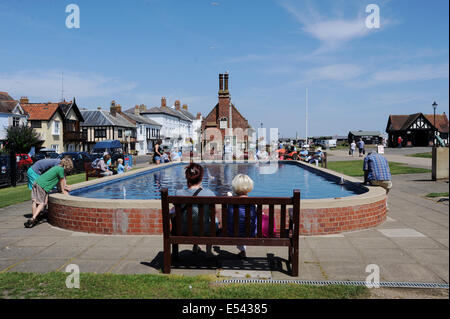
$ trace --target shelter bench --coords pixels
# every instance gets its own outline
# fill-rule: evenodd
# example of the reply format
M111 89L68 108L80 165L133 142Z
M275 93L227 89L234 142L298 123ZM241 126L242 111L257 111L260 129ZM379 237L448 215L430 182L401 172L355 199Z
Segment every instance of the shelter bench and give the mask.
M300 190L293 190L293 197L236 197L226 196L210 197L198 196L194 197L188 196L169 196L167 188L161 189L164 255L163 273L170 274L172 258L178 259L178 244L228 245L269 246L281 246L288 247L288 261L291 268L291 276L298 276L300 208ZM205 225L203 223L204 205L209 205L211 220L214 221L217 216L216 205L221 205L221 221L222 231L216 233L216 225L213 221L210 226L209 236L204 236ZM255 237L251 237L250 210L250 205L257 205L257 232ZM239 205L245 206L246 215L245 222L246 237L239 237ZM269 220L268 237L263 237L262 222L263 206L268 206ZM192 205L198 205L199 218L198 231L198 236L193 234ZM229 236L227 229L228 212L227 208L230 204L233 208L233 236ZM182 233L182 212L181 205L186 205L187 235ZM278 220L276 220L275 205L280 206L280 212ZM175 208L175 216L170 216L170 207L171 203ZM279 231L274 232L274 223L279 226ZM288 205L293 207L287 210Z
M98 177L98 178L102 177L101 172L101 170L97 168L92 168L90 161L89 163L84 163L84 167L86 176L86 181L88 181L89 177Z

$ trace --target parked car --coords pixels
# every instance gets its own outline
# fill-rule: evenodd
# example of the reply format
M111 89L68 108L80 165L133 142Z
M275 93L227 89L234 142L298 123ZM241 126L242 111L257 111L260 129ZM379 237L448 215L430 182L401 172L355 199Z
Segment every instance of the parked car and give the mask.
M37 152L35 154L32 158L33 162L46 158L58 158L59 155L54 149L44 148L42 149L41 149Z
M118 140L104 140L106 141L101 141L96 143L91 153L91 154L94 159L97 158L102 157L105 152L109 153L111 156L111 160L113 164L115 164L118 158L124 158L123 150L122 145Z
M63 159L61 158L68 157L72 160L74 167L72 173L77 173L84 172L84 163L88 163L92 162L90 155L86 152L66 152L59 154L58 158Z
M0 155L0 186L4 187L5 186L11 186L11 173L10 156L8 155ZM26 170L17 168L16 171L16 180L17 182L21 182L25 181L26 177ZM16 167L18 166L16 161Z
M33 163L32 159L31 158L28 154L16 154L17 163L18 169L27 170Z

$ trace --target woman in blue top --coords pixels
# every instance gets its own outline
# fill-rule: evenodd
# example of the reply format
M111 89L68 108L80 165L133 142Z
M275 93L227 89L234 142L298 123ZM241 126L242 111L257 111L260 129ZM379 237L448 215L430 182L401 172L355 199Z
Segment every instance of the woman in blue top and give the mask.
M248 197L247 194L253 190L253 183L252 179L248 176L244 174L239 174L233 179L232 184L233 192L239 197ZM239 207L239 237L246 237L245 222L246 214L245 210L245 206L241 205ZM250 223L251 227L250 232L251 237L255 237L257 230L257 221L256 208L253 204L250 207ZM233 207L231 204L228 208L228 215L227 219L228 229L228 236L234 236L234 228ZM245 245L238 245L237 247L240 252L239 252L238 256L241 258L246 258L246 249ZM233 196L229 191L228 196Z

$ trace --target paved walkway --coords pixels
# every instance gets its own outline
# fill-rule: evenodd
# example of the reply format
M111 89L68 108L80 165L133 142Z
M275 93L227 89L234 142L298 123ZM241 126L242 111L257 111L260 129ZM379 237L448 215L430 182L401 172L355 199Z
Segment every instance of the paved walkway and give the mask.
M300 264L299 279L312 280L366 280L366 265L375 264L380 266L381 281L394 281L448 283L449 277L449 221L448 202L439 202L424 198L427 193L449 191L448 181L429 182L429 174L412 174L393 176L393 189L390 194L388 220L375 229L328 236L300 237ZM43 223L31 229L25 229L23 225L31 210L30 201L0 209L0 272L35 272L64 271L68 264L77 264L82 272L109 273L159 273L162 265L162 236L119 236L95 235L62 230ZM248 260L242 261L235 257L236 248L232 246L221 247L218 260L207 260L203 252L195 256L188 246L180 246L180 252L183 262L176 264L171 273L188 275L207 274L218 274L233 277L259 277L277 279L291 279L286 269L287 248L248 247Z

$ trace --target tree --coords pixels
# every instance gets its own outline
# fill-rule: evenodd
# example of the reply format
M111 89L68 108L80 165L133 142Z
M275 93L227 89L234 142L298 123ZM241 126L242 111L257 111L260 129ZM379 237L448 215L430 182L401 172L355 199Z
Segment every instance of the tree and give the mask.
M15 145L15 153L29 153L32 146L39 146L40 142L38 135L32 128L25 125L19 125L21 126L9 127L7 129L6 147L9 151L9 145Z

